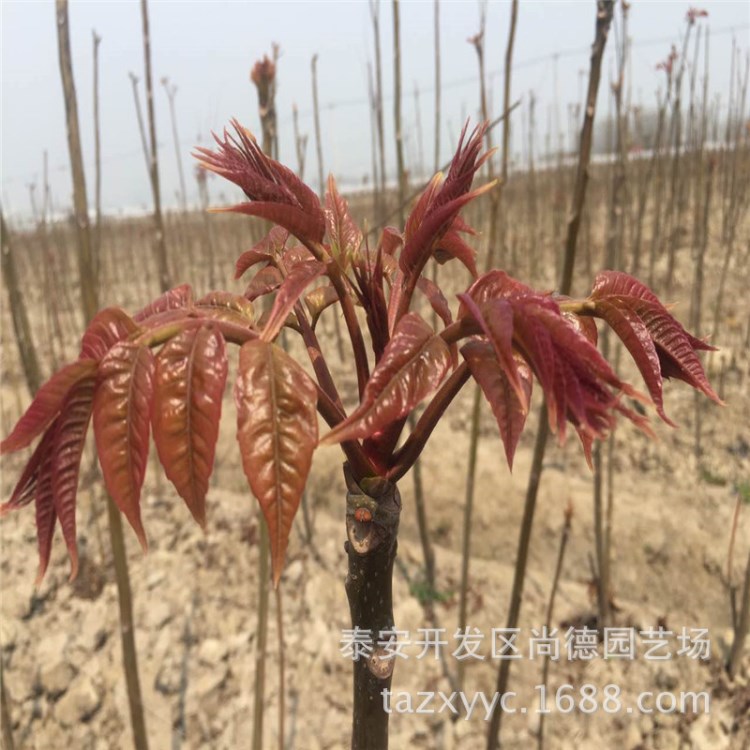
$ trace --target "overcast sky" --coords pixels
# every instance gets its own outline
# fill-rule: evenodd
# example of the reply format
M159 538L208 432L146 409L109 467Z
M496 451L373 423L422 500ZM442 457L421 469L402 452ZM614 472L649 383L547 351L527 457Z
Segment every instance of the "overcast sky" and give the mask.
M167 96L158 81L166 75L178 88L176 103L182 157L191 202L196 194L190 148L236 116L252 130L259 130L256 92L249 80L250 66L277 42L280 46L277 104L281 159L296 167L291 117L293 102L299 107L301 132L309 134L305 180L318 187L313 131L310 59L317 52L325 172L333 171L344 184L358 184L370 170L370 120L367 105L367 63L373 59L373 37L367 2L218 2L153 0L149 2L160 165L165 204L175 206L178 183ZM70 178L55 26L55 9L52 1L2 0L2 202L5 211L17 217L30 212L29 183L36 183L41 194L43 151L49 154L51 188L57 207L70 204ZM79 111L89 184L93 185L92 29L100 33L100 80L104 208L113 213L152 205L138 131L129 71L143 78L140 2L71 2L70 19ZM593 35L595 2L520 1L512 95L521 98L526 112L530 90L537 96L537 124L541 139L555 116L564 127L569 103L578 101ZM434 134L434 2L401 0L403 106L408 166L415 172L432 169ZM480 4L472 0L440 1L443 94L441 162L449 157L463 118L478 116L477 54L466 39L478 31ZM650 107L663 77L654 68L684 31L684 16L691 3L632 1L629 32L633 42L632 101ZM750 3L741 1L696 3L711 13L704 25L710 29L710 89L727 102L733 38L746 55L750 30ZM497 116L502 95L502 68L511 7L505 2L488 3L486 53L493 112ZM380 1L388 164L392 165L392 3ZM514 151L522 149L522 115L519 109L514 124ZM212 180L212 198L217 202L224 187ZM420 93L419 128L414 93L416 84ZM607 113L607 95L600 97L600 112ZM614 68L611 59L606 68L608 78Z

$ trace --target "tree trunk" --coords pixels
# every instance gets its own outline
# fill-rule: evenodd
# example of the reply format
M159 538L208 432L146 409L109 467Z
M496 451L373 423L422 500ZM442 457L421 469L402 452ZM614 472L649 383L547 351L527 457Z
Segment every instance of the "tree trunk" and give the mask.
M0 210L0 234L2 245L1 253L2 259L2 275L7 288L9 304L23 371L30 394L34 396L42 382L41 372L31 331L24 297L8 228L5 223L4 216Z
M57 0L56 9L59 60L64 96L68 142L73 182L73 199L78 242L78 262L80 282L80 290L86 325L98 309L97 289L94 276L94 264L91 238L89 230L88 202L86 192L75 86L73 75L67 0Z
M73 193L78 239L79 278L83 316L86 325L94 317L98 309L98 294L93 272L92 249L86 192L85 175L80 141L76 98L72 66L67 0L57 0L56 9L60 68L65 98L69 151L73 181ZM130 709L134 748L138 750L148 750L148 744L138 671L131 589L121 516L111 497L107 497L110 535L117 587L124 670Z
M148 160L150 178L154 203L154 217L156 246L155 251L161 292L166 292L172 285L169 271L165 232L161 207L161 199L158 160L158 146L156 134L152 77L149 24L147 0L141 0L142 32L143 37L145 68L145 84L149 129L150 151Z
M395 485L382 479L365 480L359 486L346 463L344 470L348 491L346 515L348 570L345 586L350 609L352 627L357 633L369 632L373 649L367 658L360 658L353 662L353 709L352 750L388 750L388 713L385 708L385 690L390 690L394 659L388 658L386 649L377 642L382 638L387 640L394 627L392 591L392 576L397 547L397 538L401 507L400 495Z

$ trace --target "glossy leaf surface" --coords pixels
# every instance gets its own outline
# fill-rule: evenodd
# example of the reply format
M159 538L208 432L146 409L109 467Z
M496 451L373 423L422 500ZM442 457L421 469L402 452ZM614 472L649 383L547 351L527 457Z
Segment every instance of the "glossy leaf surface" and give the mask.
M71 580L76 577L78 570L78 556L76 540L76 499L81 458L92 412L96 378L91 377L77 384L69 394L59 417L52 447L51 476L51 483L55 513L60 522L63 535L71 561Z
M671 424L664 411L662 390L663 378L674 378L682 380L717 402L722 403L710 385L695 351L714 348L689 334L644 284L624 273L607 271L597 276L590 299L594 301L596 314L607 322L621 339L635 361L660 416Z
M311 316L311 324L314 330L321 314L330 306L334 304L338 301L338 294L332 284L326 284L314 289L305 295L305 304Z
M165 292L159 297L136 314L133 319L137 322L144 321L156 315L177 309L187 309L192 305L193 299L193 290L189 284L183 284Z
M204 528L206 519L205 499L214 462L221 412L222 401L228 370L224 340L218 332L207 327L186 330L165 344L156 358L154 382L154 401L152 419L154 440L160 460L167 476L185 502L196 521Z
M244 295L249 301L253 301L258 298L276 290L280 286L283 281L283 277L280 271L274 266L267 266L259 271L252 279L249 283L245 291Z
M244 344L240 351L239 374L234 393L238 417L238 439L241 451L243 468L251 488L259 502L268 526L270 536L274 581L278 585L282 570L292 523L297 510L309 471L318 436L317 421L317 390L314 383L300 366L278 346L258 339Z
M343 266L347 260L359 247L362 241L362 234L349 212L348 203L339 193L332 174L328 179L325 211L328 237L334 256L339 258Z
M80 357L99 360L118 342L126 340L140 329L137 324L122 308L110 307L102 310L97 313L89 324L81 342Z
M281 226L299 238L319 242L323 240L326 228L324 213L314 192L303 183L291 170L263 153L253 135L235 120L232 124L235 132L231 134L225 131L223 138L214 136L219 149L215 151L199 146L195 153L203 167L216 173L237 184L247 196L250 202L237 205L225 210L233 211L261 217Z
M280 256L284 248L289 237L289 232L281 226L274 226L264 238L249 250L242 253L236 262L235 271L235 279L239 279L248 270L255 265L262 262L271 262Z
M532 387L532 378L530 369L524 362L518 362L516 370L523 395L523 400L519 399L516 389L511 383L503 366L499 363L493 346L487 342L475 340L469 342L462 347L461 352L467 361L472 375L479 385L494 414L505 450L508 466L512 469L514 454L527 417Z
M145 550L146 540L140 513L140 496L148 459L150 414L153 394L154 358L152 352L146 347L123 343L115 346L102 361L99 370L99 380L95 394L93 420L97 449L107 490L120 510L127 518Z
M33 500L39 483L43 468L51 451L57 425L56 419L48 428L29 459L8 501L0 505L0 517L4 516L11 511L25 506Z
M298 263L292 267L288 274L278 289L274 303L261 336L264 341L272 341L278 334L289 315L309 284L322 275L326 269L324 264L314 260Z
M25 448L48 426L59 412L70 390L79 382L91 376L96 372L97 364L93 359L81 359L62 368L43 385L36 394L31 404L19 420L10 434L0 445L0 453L4 454Z
M451 230L446 232L436 245L434 255L437 262L442 264L451 259L459 260L469 271L474 278L478 275L476 264L476 253L460 236L457 232Z
M451 361L449 348L416 313L409 313L399 321L392 337L371 376L364 391L361 405L345 420L323 438L322 443L332 443L372 436L376 432L409 413L417 404L437 387L450 368Z
M523 407L524 411L528 411L528 393L523 384L513 346L514 326L514 315L512 305L505 299L489 299L479 307L468 294L463 294L458 297L474 319L481 327L494 350L498 365L503 369L506 379L515 392L517 400Z
M418 201L407 222L404 247L399 258L400 269L407 275L423 267L464 206L472 200L493 187L490 183L470 192L473 176L492 153L479 156L486 125L475 129L464 144L466 129L462 133L461 138L445 181L441 185L439 173L431 182Z
M252 326L254 321L254 309L252 303L243 296L223 291L216 291L206 295L196 302L195 306L204 316L244 326Z
M51 547L57 519L52 486L52 452L47 452L43 457L39 472L39 477L34 496L35 504L35 515L38 547L39 563L38 572L35 582L37 586L42 580L47 570L51 554Z

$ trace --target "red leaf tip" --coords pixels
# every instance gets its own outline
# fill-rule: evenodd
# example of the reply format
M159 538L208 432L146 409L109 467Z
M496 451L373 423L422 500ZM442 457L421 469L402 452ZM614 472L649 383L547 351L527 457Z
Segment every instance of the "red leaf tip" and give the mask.
M669 424L674 425L664 412L662 391L664 378L680 379L719 404L723 403L711 386L696 351L716 349L689 333L671 314L667 308L647 286L633 277L622 272L604 271L597 276L590 299L594 304L594 314L604 319L621 339L633 358L640 371L652 399L661 418Z
M225 129L222 137L213 135L219 149L213 150L199 146L192 153L202 166L239 186L250 201L224 210L240 212L265 218L287 229L300 239L321 243L325 233L325 215L316 194L308 187L289 169L263 152L252 134L235 119L231 121L235 133L230 133Z

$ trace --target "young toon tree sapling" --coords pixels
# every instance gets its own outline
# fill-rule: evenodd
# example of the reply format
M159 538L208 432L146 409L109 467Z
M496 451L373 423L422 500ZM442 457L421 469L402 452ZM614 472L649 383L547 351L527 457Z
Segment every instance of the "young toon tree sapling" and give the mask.
M649 433L648 419L624 404L624 397L653 403L659 416L670 424L661 398L663 378L679 378L720 404L695 352L713 348L687 333L646 286L624 273L602 271L587 298L577 300L535 291L497 268L478 276L474 251L464 238L475 233L459 214L467 203L493 188L493 183L471 190L474 175L490 155L480 153L486 124L462 136L446 177L436 174L412 209L402 230L387 226L371 248L330 177L325 204L287 168L263 153L249 132L233 121L233 131L216 138L217 149L197 148L200 164L240 186L248 200L225 210L256 216L276 224L265 238L237 260L236 277L253 274L244 296L218 290L196 300L187 284L170 290L133 316L114 306L100 311L82 337L79 358L49 378L1 446L2 454L21 450L40 438L2 514L34 502L40 559L38 581L47 569L54 530L58 519L76 575L76 497L79 463L91 419L106 488L146 548L139 504L151 433L166 474L201 527L206 523L205 500L215 453L224 387L228 374L227 343L239 346L239 362L234 390L240 458L251 489L259 502L269 530L274 584L281 579L289 535L317 445L338 443L345 454L347 581L352 627L371 631L375 643L370 657L354 663L353 748L387 748L388 718L380 695L391 683L393 665L378 638L394 629L391 586L401 505L397 484L415 462L448 406L470 378L478 383L494 412L510 466L530 407L533 380L539 382L547 402L550 426L562 441L571 423L589 459L592 443L612 430L618 413ZM357 407L347 413L315 331L321 313L336 305L344 316L358 387ZM643 375L649 398L621 380L597 349L597 317L607 323L621 339ZM423 273L430 259L463 262L475 280L461 295L455 317L442 290ZM298 333L305 345L313 375L275 342L284 327ZM441 324L435 331L416 310L419 296L427 299ZM428 403L409 435L401 439L409 414L427 398ZM265 295L275 295L268 312L258 319L252 301ZM319 440L318 413L331 429Z

